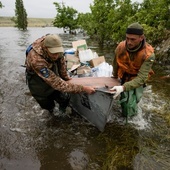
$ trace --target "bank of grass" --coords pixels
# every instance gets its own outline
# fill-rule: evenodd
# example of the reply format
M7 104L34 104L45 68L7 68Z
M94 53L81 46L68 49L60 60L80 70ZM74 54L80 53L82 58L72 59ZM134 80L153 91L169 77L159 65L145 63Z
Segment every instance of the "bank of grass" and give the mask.
M28 18L28 27L48 27L53 26L52 21L53 23L54 18ZM12 17L2 17L1 15L0 20L0 27L14 27L15 25L13 21L12 20L11 21Z

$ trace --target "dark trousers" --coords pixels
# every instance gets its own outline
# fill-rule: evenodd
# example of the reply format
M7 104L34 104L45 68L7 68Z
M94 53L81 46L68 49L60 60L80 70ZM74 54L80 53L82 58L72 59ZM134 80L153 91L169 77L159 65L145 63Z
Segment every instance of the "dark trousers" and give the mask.
M59 105L59 109L63 110L68 106L70 98L70 96L68 93L64 93L56 90L54 89L50 86L42 79L37 75L36 74L26 73L26 77L29 89L33 97L34 97L41 107L42 108L47 110L52 111L55 106L55 100Z

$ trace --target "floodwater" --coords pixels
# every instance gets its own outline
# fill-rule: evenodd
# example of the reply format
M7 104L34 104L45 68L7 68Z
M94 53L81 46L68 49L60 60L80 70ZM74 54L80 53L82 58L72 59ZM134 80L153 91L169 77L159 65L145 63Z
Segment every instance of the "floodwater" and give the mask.
M0 28L0 147L0 170L79 170L166 170L170 169L170 100L170 84L169 80L159 79L159 76L167 73L156 69L155 71L160 73L155 75L153 80L149 82L139 106L139 114L126 124L124 119L120 115L120 108L115 105L115 114L112 118L111 122L107 124L104 132L102 133L81 117L75 113L66 118L60 119L55 117L51 117L46 111L42 110L30 95L25 80L25 69L20 65L24 65L26 47L36 39L48 33L54 33L61 34L66 49L71 47L71 42L80 39L81 37L65 34L61 29L53 28L28 28L28 31L20 31L15 28ZM105 56L108 61L114 51L110 48L101 50L94 43L87 40L89 47L101 54Z

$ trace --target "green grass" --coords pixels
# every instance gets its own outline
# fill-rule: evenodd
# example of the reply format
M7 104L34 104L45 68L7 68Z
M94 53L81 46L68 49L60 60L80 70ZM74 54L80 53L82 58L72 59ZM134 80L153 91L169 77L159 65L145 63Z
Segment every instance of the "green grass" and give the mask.
M53 23L54 18L28 18L28 27L40 27L53 26L52 21ZM11 18L13 17L0 17L0 27L14 27L14 25L15 25L13 21L11 21Z

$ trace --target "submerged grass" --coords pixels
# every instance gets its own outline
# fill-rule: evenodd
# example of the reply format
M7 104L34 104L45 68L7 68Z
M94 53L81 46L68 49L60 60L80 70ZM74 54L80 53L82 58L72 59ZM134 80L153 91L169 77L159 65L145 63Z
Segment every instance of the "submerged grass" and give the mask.
M141 133L141 137L139 139L140 153L140 157L138 161L141 162L140 169L148 169L148 170L152 169L157 170L164 169L168 169L169 166L170 168L170 149L169 151L170 145L170 136L169 138L170 132L170 127L165 120L158 116L156 116L152 118L152 129L149 130L151 131L146 131Z
M167 170L170 166L170 126L167 122L165 118L160 115L156 115L151 118L151 129L138 130L134 128L131 124L124 125L120 125L117 123L110 124L106 126L105 132L100 134L97 138L102 141L106 144L106 150L98 157L98 161L101 162L102 166L99 170L158 170Z
M128 170L133 169L133 162L134 158L139 151L138 144L138 134L137 130L136 130L130 126L129 125L123 126L117 124L113 124L107 127L106 128L105 133L101 134L100 133L99 139L105 141L107 147L106 151L99 159L100 161L100 158L103 163L102 170L113 170L124 169Z

